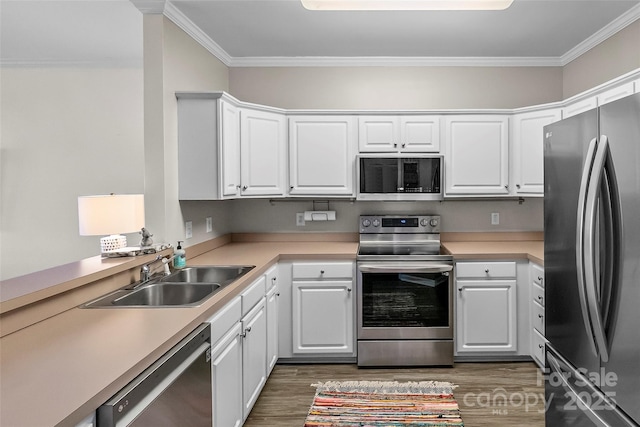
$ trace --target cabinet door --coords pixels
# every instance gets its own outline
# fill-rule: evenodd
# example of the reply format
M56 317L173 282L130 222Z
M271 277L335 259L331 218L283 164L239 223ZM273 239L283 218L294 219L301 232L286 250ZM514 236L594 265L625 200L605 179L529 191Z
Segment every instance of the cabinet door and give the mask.
M292 285L293 289L293 305L292 309L293 319L293 354L342 353L353 353L353 316L352 281L294 281Z
M575 102L563 108L562 113L562 117L563 119L574 116L583 112L593 109L597 107L597 97L593 96L580 101Z
M446 122L445 187L445 195L491 195L508 194L508 116L472 116L466 115L447 117Z
M290 118L289 144L290 164L290 195L338 195L353 196L354 166L355 158L354 154L355 136L355 118L343 116L299 116Z
M561 119L561 109L554 109L516 115L513 118L512 146L513 150L513 181L515 194L535 194L542 195L544 191L544 134L544 126Z
M267 376L271 373L278 360L279 355L278 350L279 339L278 332L278 301L279 295L278 286L276 285L267 293L266 298L267 333Z
M515 352L517 348L517 317L516 280L457 280L457 304L456 347L459 354L474 352Z
M215 346L212 350L212 363L213 411L213 427L238 427L242 425L243 419L242 380L242 352L241 325L239 321Z
M402 152L440 152L440 117L434 116L404 116L400 118L401 148Z
M400 133L398 119L396 116L360 116L358 119L358 130L359 152L396 152L399 147Z
M633 94L634 92L634 82L628 82L603 92L597 96L597 101L598 107L614 101Z
M241 196L283 196L285 192L286 170L286 124L284 116L279 114L245 109L241 109L240 114L241 131L240 136L241 157L240 161L241 171Z
M220 101L220 120L221 126L220 131L220 154L221 162L219 166L221 170L222 192L224 197L233 197L239 194L240 184L240 121L238 108L230 103L224 101Z
M243 335L242 350L243 380L243 419L245 421L257 399L266 381L267 339L267 326L265 300L263 296L262 301L257 304L242 320Z

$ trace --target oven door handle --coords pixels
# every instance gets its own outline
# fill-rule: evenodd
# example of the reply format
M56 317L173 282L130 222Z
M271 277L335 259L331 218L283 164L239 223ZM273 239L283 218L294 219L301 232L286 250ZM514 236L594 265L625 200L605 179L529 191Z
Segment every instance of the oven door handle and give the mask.
M376 263L374 264L358 264L358 271L365 273L446 273L453 270L453 266L446 264L436 264L432 263L426 264L416 264L398 263L394 264L390 263Z

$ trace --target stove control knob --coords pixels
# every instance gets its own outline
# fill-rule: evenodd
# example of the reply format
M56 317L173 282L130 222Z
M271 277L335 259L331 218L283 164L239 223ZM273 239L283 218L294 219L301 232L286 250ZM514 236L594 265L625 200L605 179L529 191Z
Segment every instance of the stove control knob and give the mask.
M436 227L438 224L438 220L434 218L435 219L431 219L429 223L432 227Z
M363 227L369 227L371 225L371 221L368 219L364 219L362 222Z
M420 222L420 225L424 227L426 227L428 225L428 221L426 219L422 219Z
M375 227L379 227L380 225L380 221L378 219L374 219L373 222L373 226Z

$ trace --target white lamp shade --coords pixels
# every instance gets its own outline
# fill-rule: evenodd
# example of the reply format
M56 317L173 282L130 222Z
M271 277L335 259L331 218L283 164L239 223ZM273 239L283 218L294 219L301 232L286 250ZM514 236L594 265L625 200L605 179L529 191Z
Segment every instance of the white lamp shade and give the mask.
M110 235L124 233L130 233L140 231L145 224L144 207L144 196L139 194L115 195L84 196L78 196L79 234L84 236L97 235Z

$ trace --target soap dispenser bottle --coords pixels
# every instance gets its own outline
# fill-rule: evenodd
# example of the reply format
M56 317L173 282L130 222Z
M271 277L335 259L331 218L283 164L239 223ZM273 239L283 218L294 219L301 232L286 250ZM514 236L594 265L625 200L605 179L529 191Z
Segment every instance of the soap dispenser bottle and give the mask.
M178 244L174 252L173 266L177 269L181 269L185 267L186 265L186 252L182 247L181 245L182 241L178 241Z

